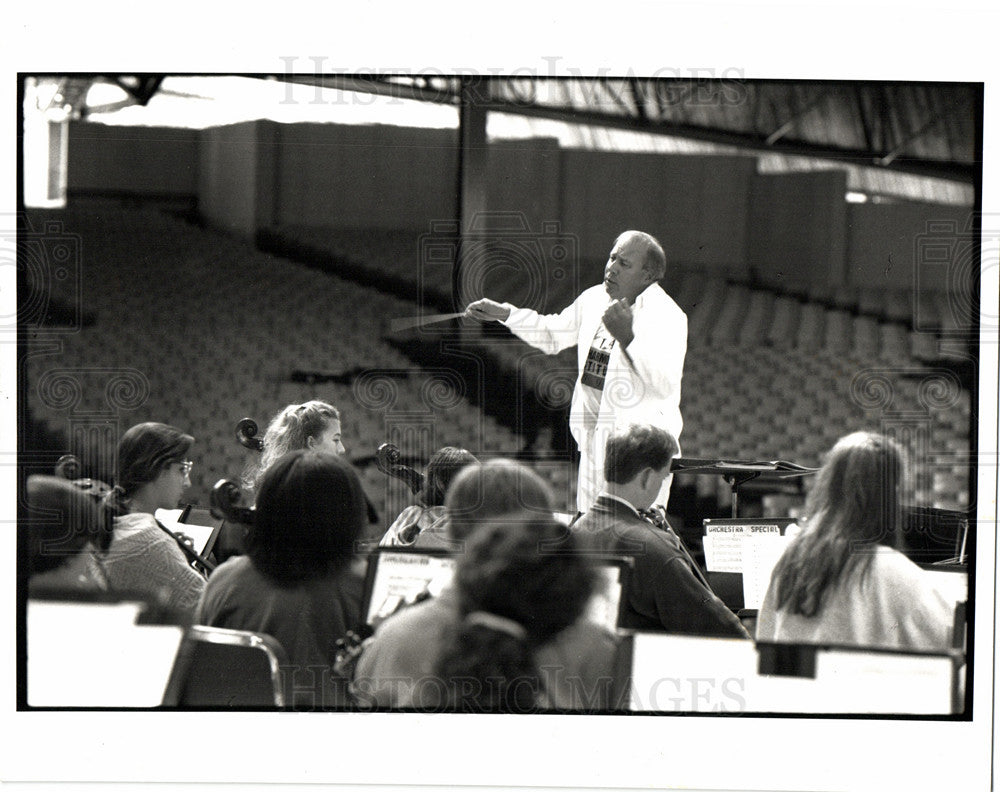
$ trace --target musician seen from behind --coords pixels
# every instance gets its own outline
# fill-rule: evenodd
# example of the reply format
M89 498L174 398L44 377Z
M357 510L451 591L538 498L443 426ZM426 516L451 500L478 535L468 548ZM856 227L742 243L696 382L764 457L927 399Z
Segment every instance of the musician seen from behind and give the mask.
M750 638L740 621L713 592L705 577L680 540L658 511L650 509L669 471L671 460L679 451L676 442L664 429L651 425L633 424L616 430L608 440L604 460L605 485L592 508L572 526L571 531L588 551L631 556L634 564L626 593L626 605L620 624L624 628L697 635Z
M581 453L576 506L581 514L591 508L602 486L605 443L614 426L638 412L677 439L683 426L680 411L681 381L687 342L687 316L657 282L666 275L666 258L660 243L648 233L629 229L616 238L605 267L603 284L587 289L561 313L548 315L483 298L468 305L464 315L482 321L500 321L525 342L552 355L572 345L577 345L579 374L572 398L569 426ZM672 476L666 475L654 502L665 509Z
M945 651L951 646L955 604L906 555L891 547L901 525L901 492L905 478L906 458L904 449L890 437L870 432L856 432L839 439L829 452L806 499L804 525L785 550L774 569L759 612L756 630L756 640L779 643L838 644L904 650Z

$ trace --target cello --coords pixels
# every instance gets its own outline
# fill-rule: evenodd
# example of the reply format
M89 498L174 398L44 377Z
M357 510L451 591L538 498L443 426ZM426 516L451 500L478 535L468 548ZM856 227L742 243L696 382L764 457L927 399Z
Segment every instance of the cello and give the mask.
M236 439L243 447L261 454L264 449L264 443L262 438L258 437L259 431L259 426L256 421L248 417L244 417L237 422L235 428ZM366 494L365 498L369 524L374 524L380 521L379 513Z

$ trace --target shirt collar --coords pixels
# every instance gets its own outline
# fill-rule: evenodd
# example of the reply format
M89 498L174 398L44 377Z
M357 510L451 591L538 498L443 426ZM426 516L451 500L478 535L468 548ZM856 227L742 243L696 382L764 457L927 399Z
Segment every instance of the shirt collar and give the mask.
M641 518L642 516L638 509L632 504L626 500L620 497L611 494L605 490L602 490L598 497L618 502L624 505L636 515L636 516Z

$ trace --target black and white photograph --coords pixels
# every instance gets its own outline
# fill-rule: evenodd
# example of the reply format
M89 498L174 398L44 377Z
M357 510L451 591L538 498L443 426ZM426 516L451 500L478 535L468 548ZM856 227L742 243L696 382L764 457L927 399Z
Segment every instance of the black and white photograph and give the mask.
M8 632L5 782L13 789L112 783L350 789L991 789L993 783L1000 214L996 176L997 83L986 43L998 13L985 7L824 6L802 19L792 6L623 7L603 21L578 11L479 11L435 24L414 11L361 6L281 18L273 32L207 9L187 17L94 28L25 13L7 75L9 198L3 212L5 465Z

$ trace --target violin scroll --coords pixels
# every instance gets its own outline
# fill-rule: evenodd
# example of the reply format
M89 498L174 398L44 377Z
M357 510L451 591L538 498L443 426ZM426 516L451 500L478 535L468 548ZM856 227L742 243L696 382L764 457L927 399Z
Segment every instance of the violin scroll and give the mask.
M71 480L80 478L81 466L79 458L72 454L65 454L57 460L54 470L55 476Z
M249 449L259 452L263 452L263 440L257 436L259 431L258 425L252 418L246 417L237 422L236 428L236 438L240 444Z

